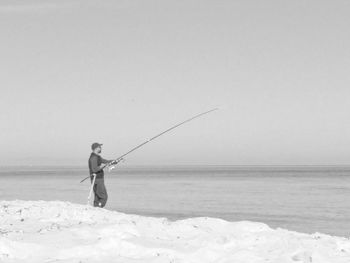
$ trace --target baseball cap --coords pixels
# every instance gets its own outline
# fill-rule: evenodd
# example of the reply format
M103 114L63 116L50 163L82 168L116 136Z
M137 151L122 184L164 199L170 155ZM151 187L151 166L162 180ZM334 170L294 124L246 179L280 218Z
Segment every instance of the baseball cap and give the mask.
M92 151L93 150L103 145L103 144L95 142L95 144L94 142L91 146Z

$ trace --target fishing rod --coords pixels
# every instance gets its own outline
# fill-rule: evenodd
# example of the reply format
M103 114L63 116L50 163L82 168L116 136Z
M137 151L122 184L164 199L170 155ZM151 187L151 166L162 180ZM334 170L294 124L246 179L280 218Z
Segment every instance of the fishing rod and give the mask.
M127 152L120 156L116 159L109 163L112 164L116 164L120 162L125 156L131 153L148 143L155 139L172 130L184 124L202 116L210 113L219 109L220 108L215 108L210 110L196 115L188 119L169 128L160 133L144 142L133 148ZM81 183L91 177L89 176L85 178L80 182ZM106 165L109 166L109 164Z

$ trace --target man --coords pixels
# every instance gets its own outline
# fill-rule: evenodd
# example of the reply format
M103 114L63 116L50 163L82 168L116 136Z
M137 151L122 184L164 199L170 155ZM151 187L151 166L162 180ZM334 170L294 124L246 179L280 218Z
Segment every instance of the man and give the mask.
M115 162L112 160L107 160L103 159L100 155L102 150L101 146L103 145L99 143L93 143L91 146L92 152L90 156L88 164L89 164L89 170L90 174L91 182L93 182L93 178L95 174L96 176L95 182L93 188L95 196L94 197L94 206L103 208L106 204L108 197L106 189L104 182L104 173L103 169L110 164L112 164Z

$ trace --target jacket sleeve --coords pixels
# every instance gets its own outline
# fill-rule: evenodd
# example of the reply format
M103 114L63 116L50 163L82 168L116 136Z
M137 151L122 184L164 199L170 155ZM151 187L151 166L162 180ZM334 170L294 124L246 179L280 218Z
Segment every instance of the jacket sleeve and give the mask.
M91 169L93 173L95 173L101 170L101 169L98 165L98 158L95 156L94 155L91 159Z
M101 162L104 164L112 162L114 160L108 160L101 158Z

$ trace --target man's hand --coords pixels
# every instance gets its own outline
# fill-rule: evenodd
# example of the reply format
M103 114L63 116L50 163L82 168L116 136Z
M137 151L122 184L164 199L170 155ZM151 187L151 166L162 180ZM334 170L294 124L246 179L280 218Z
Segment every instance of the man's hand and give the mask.
M110 162L109 162L107 166L109 171L113 170L118 163L122 161L124 161L124 159L122 158L120 159L114 160Z
M119 160L114 160L107 165L115 165L119 163L119 162L123 160L124 159L117 159Z
M117 161L115 160L112 161L107 164L109 165L113 165L117 163Z

